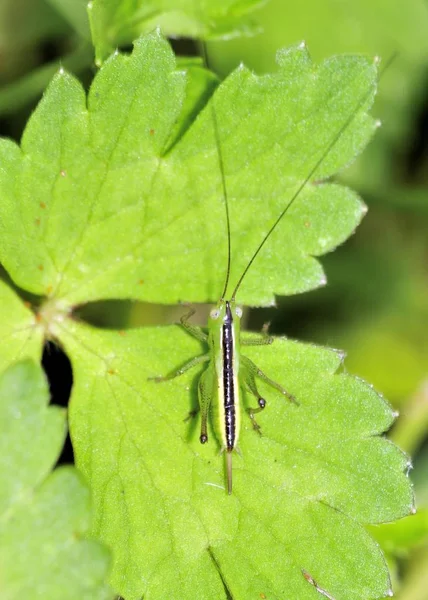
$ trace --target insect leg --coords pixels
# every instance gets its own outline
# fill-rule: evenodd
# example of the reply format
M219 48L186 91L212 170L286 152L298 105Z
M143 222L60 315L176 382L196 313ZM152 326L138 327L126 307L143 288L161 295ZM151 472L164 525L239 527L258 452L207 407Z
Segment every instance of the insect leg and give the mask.
M210 405L211 404L213 388L214 376L213 369L211 365L202 373L199 381L198 390L199 403L201 414L201 423L200 442L203 444L208 441L207 427L207 423Z
M247 368L245 357L241 357L242 364L241 367L240 374L244 383L249 391L257 398L258 406L257 408L248 407L247 412L252 422L253 428L256 431L261 435L261 429L255 419L254 415L260 412L265 408L266 404L266 400L261 396L259 392L255 381L255 377L253 372Z
M210 354L207 353L203 355L192 358L191 360L187 362L177 370L165 376L159 376L148 378L149 380L153 380L157 382L157 383L173 379L181 375L190 369L199 364L210 360Z
M249 372L253 374L254 377L258 377L267 383L267 384L276 389L285 396L292 402L298 405L299 404L292 394L290 393L278 383L271 379L249 359L245 356L241 356L241 362Z
M251 346L268 345L272 344L274 341L274 337L267 334L262 333L259 338L252 338L242 339L240 340L241 346Z
M253 429L260 435L263 433L260 426L257 422L254 416L255 415L263 410L266 406L266 400L260 396L260 394L257 388L256 383L252 374L250 374L245 377L245 383L248 389L257 399L258 407L253 409L250 405L247 409L247 412L250 418L253 425Z
M191 335L200 341L207 342L208 336L200 327L190 324L189 321L190 317L196 312L193 308L190 312L182 316L180 320L180 325Z
M269 335L268 331L270 323L265 323L263 327L259 337L253 338L241 339L240 342L242 346L248 346L269 345L274 342L274 336Z

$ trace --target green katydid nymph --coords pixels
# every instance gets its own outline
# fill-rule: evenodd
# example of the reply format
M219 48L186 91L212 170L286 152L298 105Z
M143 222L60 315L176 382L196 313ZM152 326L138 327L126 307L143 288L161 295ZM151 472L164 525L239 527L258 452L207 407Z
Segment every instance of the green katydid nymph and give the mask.
M220 300L210 314L207 331L188 323L193 311L181 318L181 326L191 335L208 345L208 352L189 361L178 370L166 376L153 378L158 382L169 380L182 374L198 364L208 363L198 382L198 392L201 423L200 430L200 443L205 444L208 440L208 422L211 407L215 404L217 423L213 423L216 435L226 458L227 492L232 494L232 460L233 452L238 450L243 408L241 394L244 390L255 397L257 406L244 409L251 420L254 429L260 434L261 430L256 420L256 415L265 409L267 402L259 392L256 382L257 378L280 392L298 410L299 400L294 397L292 392L270 378L249 359L241 353L241 346L270 344L275 340L264 331L258 339L242 339L240 333L241 308L236 304L236 296L249 270L274 231L282 221L287 212L299 196L353 120L357 112L372 93L370 88L356 103L354 109L343 124L334 134L304 179L292 195L255 250L239 278L232 292L228 294L232 258L231 235L227 183L223 166L223 157L217 116L212 99L210 100L213 127L220 174L227 232L227 262L225 280ZM204 48L205 62L207 64L206 52Z

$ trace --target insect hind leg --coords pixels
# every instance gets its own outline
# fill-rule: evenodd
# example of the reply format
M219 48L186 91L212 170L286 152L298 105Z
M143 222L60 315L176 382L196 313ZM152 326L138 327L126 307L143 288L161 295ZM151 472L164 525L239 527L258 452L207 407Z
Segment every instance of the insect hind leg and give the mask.
M244 356L241 356L241 362L247 373L251 374L253 378L258 377L285 396L292 402L297 405L299 404L295 397L278 383L271 379L260 369L248 358Z
M210 364L202 374L199 381L198 390L199 405L201 414L201 420L200 443L205 444L208 440L207 424L209 411L212 398L213 388L213 370Z
M257 387L255 379L258 369L254 363L244 356L241 356L241 372L243 375L243 382L249 391L257 400L258 405L256 408L248 407L247 412L252 422L253 428L261 436L261 429L254 416L264 410L266 406L266 400L261 395Z
M254 338L253 337L249 338L244 338L240 340L241 346L250 346L271 345L274 341L274 337L270 335L268 331L269 327L269 323L264 323L262 330L258 337Z

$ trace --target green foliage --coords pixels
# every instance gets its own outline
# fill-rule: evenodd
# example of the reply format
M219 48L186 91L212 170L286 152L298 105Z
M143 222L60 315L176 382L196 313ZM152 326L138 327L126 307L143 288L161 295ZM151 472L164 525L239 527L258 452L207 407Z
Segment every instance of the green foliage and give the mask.
M21 148L4 139L0 147L2 195L0 253L3 263L18 286L55 300L58 310L66 310L79 303L105 298L129 298L167 303L217 300L224 272L226 243L220 177L210 107L206 107L182 137L176 122L188 117L185 73L174 70L174 58L167 44L155 33L139 41L132 56L114 55L93 81L86 110L84 93L79 82L60 70L25 130ZM376 67L360 57L336 57L314 68L304 47L279 53L279 71L259 78L241 67L218 88L215 98L230 201L233 244L232 282L236 279L266 231L353 110L357 109L363 94L374 87ZM306 187L284 222L250 272L238 300L251 305L273 303L275 293L288 294L307 290L325 283L319 263L311 257L332 250L352 232L364 211L357 197L346 188L327 184ZM375 125L361 107L350 126L312 178L318 181L348 164L369 138Z
M272 58L279 44L285 41L291 44L304 39L310 44L311 52L319 59L329 56L339 48L344 52L363 51L373 55L379 53L383 56L389 56L392 52L397 51L404 55L404 60L411 58L420 63L428 50L428 43L425 33L428 22L428 16L424 3L419 0L398 0L392 4L387 0L353 2L349 0L342 0L339 4L333 0L326 0L321 4L315 0L290 0L286 5L280 0L271 0L256 14L257 22L264 31L257 39L265 51L261 53L257 49L259 45L254 40L238 39L224 45L229 51L229 61L233 56L233 48L239 46L250 62L255 64L260 69L270 69L272 65ZM404 100L397 98L397 102ZM329 35L324 35L327 30Z
M0 73L0 83L3 84L21 72L25 67L26 61L32 61L31 51L40 39L46 39L50 36L64 33L61 21L45 2L41 0L3 0L0 5L0 51L2 58Z
M3 313L7 318L0 319L0 337L3 342L0 346L0 372L22 356L31 357L36 361L40 361L43 341L43 329L38 326L33 312L18 299L14 291L6 284L0 280L0 303Z
M201 588L200 598L225 597L219 571L233 597L243 598L262 593L272 597L311 598L313 592L300 573L303 567L337 597L355 598L382 597L389 585L382 555L358 523L387 521L407 514L412 506L412 495L404 471L408 460L395 446L375 435L389 428L393 418L390 408L369 386L347 375L335 374L342 358L333 351L278 339L271 348L245 349L264 371L275 376L295 394L301 404L297 408L264 386L261 391L268 400L268 407L259 420L264 432L261 439L253 432L249 419L244 421L241 444L242 458L234 458L234 492L231 498L225 494L223 462L211 431L211 442L203 447L198 442L198 423L183 423L188 411L194 408L195 377L190 374L166 384L147 383L147 378L200 352L199 344L176 328L131 330L124 335L117 332L99 332L81 324L69 323L61 338L72 360L76 377L71 407L70 422L79 466L91 481L98 510L97 534L114 548L117 559L113 582L126 598L135 598L144 592L155 598L172 597L192 598L195 584ZM355 580L355 573L360 569L365 575ZM141 587L141 572L148 582Z
M267 0L217 0L213 2L209 0L146 0L93 0L88 6L93 42L95 47L97 63L101 64L116 47L130 43L142 33L150 31L159 26L165 35L198 38L210 36L229 37L250 33L254 30L250 21L245 20L245 15L264 3Z
M113 597L103 582L109 561L107 550L96 541L84 538L90 526L90 492L74 468L60 468L49 474L59 455L65 436L65 412L57 407L48 407L48 386L40 368L28 359L11 367L0 377L0 573L1 596L5 600L13 600L18 598L71 599L80 598L90 600L107 599Z
M382 79L377 100L377 113L382 115L382 127L374 142L346 174L346 181L359 190L371 206L377 203L388 206L398 206L406 211L417 206L427 214L426 187L410 187L405 162L413 158L405 155L420 132L418 116L423 111L428 55L428 13L425 2L418 0L357 0L325 0L321 3L317 0L271 0L254 16L263 33L254 40L244 38L210 45L211 62L217 72L226 73L241 61L260 72L272 70L276 48L305 40L314 58L320 60L334 53L358 52L381 57L384 64L395 54L395 59ZM423 163L420 184L426 170Z
M13 114L27 106L30 100L36 98L40 95L61 66L73 71L78 72L85 66L89 64L92 58L89 46L85 45L79 47L74 51L60 60L43 66L18 79L17 81L4 86L0 90L0 115L3 116Z
M426 539L428 534L428 509L420 509L416 514L396 522L382 525L382 527L370 527L370 532L381 545L386 552L396 555L404 555L416 546L422 545Z
M18 115L33 102L38 100L51 79L61 65L74 72L80 74L93 63L93 49L89 42L90 37L89 24L86 9L86 0L2 0L0 8L0 54L2 58L0 69L0 115ZM50 62L43 62L42 57L49 55Z
M213 47L212 52L216 65L222 64L226 71L244 57L246 62L258 70L268 70L272 68L276 49L282 45L295 43L303 39L307 42L314 57L319 60L338 52L363 52L373 56L378 54L385 60L397 52L396 60L382 82L380 94L384 101L383 106L386 127L390 133L403 134L412 122L413 114L408 108L420 99L420 88L424 85L423 73L428 55L428 40L426 34L428 26L428 15L425 4L419 0L397 0L392 3L387 0L360 0L356 2L349 0L326 0L321 3L316 0L291 0L285 4L282 0L272 0L256 13L257 23L264 32L254 40L238 39ZM260 53L260 46L265 50Z
M96 514L93 533L111 546L115 560L111 584L126 598L194 598L196 588L200 599L235 597L314 598L317 592L302 575L303 569L337 599L376 598L388 593L390 584L382 555L362 526L405 516L413 507L412 491L405 473L408 459L391 443L379 436L393 423L393 411L368 385L338 371L343 360L337 352L279 339L270 348L253 348L248 354L262 369L296 396L300 406L292 406L270 389L265 391L269 406L259 419L264 435L260 439L244 421L241 445L242 457L234 460L234 495L225 494L223 462L214 439L204 447L197 442L197 424L183 421L196 402L196 380L190 375L158 386L147 378L165 373L203 349L176 327L143 328L123 332L98 330L73 320L72 308L96 299L126 298L167 303L218 300L226 262L224 209L211 105L202 106L213 80L205 75L197 82L175 67L174 55L157 32L139 39L131 56L115 54L102 67L91 86L87 103L82 86L66 72L58 72L27 126L20 146L3 139L0 148L0 258L16 286L43 298L35 317L5 285L2 293L9 308L8 325L1 325L11 342L1 353L5 365L21 355L38 356L44 335L58 340L72 361L74 385L70 407L70 428L77 464L91 484ZM342 243L356 227L365 209L356 195L343 186L320 182L351 162L370 138L376 124L367 114L375 91L376 65L360 57L334 57L315 68L303 46L279 52L277 72L260 78L241 67L219 86L213 97L230 200L232 232L232 283L236 281L258 243L353 112L354 120L334 146L254 264L237 300L252 305L273 303L275 293L291 294L324 284L323 271L315 258Z
M64 18L82 38L90 38L90 32L87 11L87 0L73 0L73 3L68 0L48 0L46 1L64 17Z

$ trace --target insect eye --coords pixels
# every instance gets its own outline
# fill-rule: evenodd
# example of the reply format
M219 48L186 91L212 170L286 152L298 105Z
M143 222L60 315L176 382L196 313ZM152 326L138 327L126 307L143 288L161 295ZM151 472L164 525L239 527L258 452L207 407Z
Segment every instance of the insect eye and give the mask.
M220 315L220 311L217 309L215 309L210 312L210 318L214 320L218 319L219 315Z
M236 307L235 311L238 318L241 318L243 314L243 312L241 308L240 307Z

